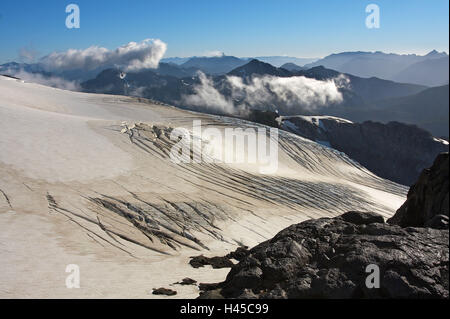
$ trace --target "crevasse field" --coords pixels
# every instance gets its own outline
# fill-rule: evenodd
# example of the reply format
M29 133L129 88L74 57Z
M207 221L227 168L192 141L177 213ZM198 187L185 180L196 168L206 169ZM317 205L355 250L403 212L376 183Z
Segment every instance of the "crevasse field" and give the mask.
M174 127L192 128L192 120L201 120L204 126L222 130L228 127L257 127L249 122L190 112L136 98L108 95L78 93L43 86L0 76L0 280L0 297L117 298L152 298L151 290L190 277L200 282L217 282L224 279L229 270L194 269L188 263L189 257L202 254L213 256L225 254L240 245L252 246L270 238L283 228L306 219L338 215L349 210L375 211L389 218L405 200L407 188L378 177L337 151L286 132L279 131L278 170L273 174L261 174L257 165L241 164L194 163L176 164L170 160L169 153L174 143L169 137ZM80 265L81 289L66 289L66 267L70 264ZM196 286L177 286L177 298L192 298L199 294Z

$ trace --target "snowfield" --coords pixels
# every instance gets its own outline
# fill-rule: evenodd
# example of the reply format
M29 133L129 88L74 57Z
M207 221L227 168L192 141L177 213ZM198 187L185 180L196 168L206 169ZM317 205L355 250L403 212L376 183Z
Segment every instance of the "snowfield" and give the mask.
M388 218L405 200L407 188L377 177L342 153L286 132L279 131L279 167L276 174L261 175L254 164L209 164L203 163L175 164L169 160L170 147L174 144L169 137L171 129L178 127L192 128L192 120L201 120L203 125L223 129L227 127L257 127L249 122L190 112L132 97L71 92L0 76L0 255L0 298L82 298L154 298L152 288L166 287L178 290L177 298L193 298L199 294L195 286L168 286L188 276L200 282L217 282L224 279L229 269L194 269L188 264L189 256L201 255L214 256L225 254L242 244L252 246L270 238L283 228L306 219L338 215L349 210L375 211ZM80 289L66 289L66 267L69 263L79 265L81 282ZM123 131L123 122L127 123L129 130Z

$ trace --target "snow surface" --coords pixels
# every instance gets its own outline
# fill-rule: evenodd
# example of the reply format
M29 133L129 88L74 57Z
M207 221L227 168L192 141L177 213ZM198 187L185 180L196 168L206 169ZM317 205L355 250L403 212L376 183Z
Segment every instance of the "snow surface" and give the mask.
M445 145L449 145L449 142L443 139L434 137L433 139L438 142L439 142Z
M296 116L281 116L277 118L278 123L282 125L283 128L290 130L293 132L297 132L298 130L297 126L290 119L298 118L303 120L317 127L318 130L327 131L327 129L323 121L324 119L334 121L340 123L354 123L345 119L332 116L304 116L298 115Z
M353 209L376 211L389 218L403 202L406 195L406 188L378 177L339 152L283 131L279 132L278 172L262 176L257 169L259 164L174 164L169 159L168 153L172 144L166 134L175 127L191 128L193 119L201 120L204 125L222 130L227 127L262 127L243 121L190 112L129 97L72 92L47 87L0 76L0 201L0 297L79 298L83 297L104 298L119 297L152 298L151 289L161 287L177 289L176 299L197 297L198 291L194 286L168 286L188 276L200 282L217 282L223 280L229 270L195 269L188 265L189 256L203 254L211 256L223 255L242 244L252 246L270 238L283 228L306 219L334 216ZM67 264L79 264L81 276L81 289L67 289L65 284ZM124 120L129 128L121 133Z

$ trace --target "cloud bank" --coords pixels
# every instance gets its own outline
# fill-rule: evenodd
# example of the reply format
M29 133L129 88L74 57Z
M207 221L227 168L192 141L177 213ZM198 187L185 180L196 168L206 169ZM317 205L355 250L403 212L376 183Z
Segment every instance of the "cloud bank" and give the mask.
M301 76L285 77L278 77L269 75L253 77L246 81L239 77L233 76L227 76L222 84L231 94L226 96L221 93L214 85L213 81L200 71L199 76L200 83L194 86L193 90L195 94L183 96L183 102L188 105L200 107L231 114L250 108L260 109L263 106L272 105L276 107L278 105L290 109L298 108L302 110L313 111L318 108L333 104L341 103L344 99L338 88L348 85L348 79L342 76L331 80L322 81Z
M59 77L55 76L46 76L39 73L34 73L28 72L22 69L8 69L2 71L2 73L16 77L26 82L36 83L48 86L67 90L76 91L80 90L78 83L74 81L69 81Z
M221 111L225 113L234 113L235 106L230 99L228 99L223 95L214 87L213 80L207 77L203 72L199 72L198 74L200 82L201 83L193 87L195 94L189 95L184 95L182 98L183 103L193 106L204 107L213 110L217 111Z
M91 70L101 67L116 66L128 71L137 71L141 69L152 68L156 68L166 51L167 47L166 43L158 39L146 39L140 42L130 42L113 50L110 50L102 47L94 46L82 50L74 49L70 49L64 52L55 52L43 57L40 61L45 68L50 71L55 70L62 71L78 69Z

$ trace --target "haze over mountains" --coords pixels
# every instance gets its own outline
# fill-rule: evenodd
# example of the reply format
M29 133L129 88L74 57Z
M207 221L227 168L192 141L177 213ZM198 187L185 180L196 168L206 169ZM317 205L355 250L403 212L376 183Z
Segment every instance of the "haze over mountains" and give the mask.
M247 63L254 59L270 64L276 67L282 67L291 71L296 70L308 69L317 66L323 66L329 69L362 77L376 77L398 82L418 84L429 86L436 86L448 84L448 61L449 57L447 53L434 50L423 56L414 54L404 55L379 52L347 52L332 54L321 59L291 57L287 56L266 56L250 58L241 58L223 54L215 56L206 56L179 58L162 58L159 63L164 66L171 65L174 69L178 67L191 73L195 68L205 73L213 75L226 74L234 69ZM36 63L29 64L12 62L0 65L3 71L8 68L24 68L28 71L38 72L49 71L45 66L46 58ZM51 70L70 79L76 79L72 72L66 71L78 69L75 67L71 69L66 68L56 69ZM99 66L99 68L91 68L87 76L92 77L92 73L97 73L109 67L115 67L113 62ZM179 73L177 77L185 76L185 73ZM165 71L160 73L166 76Z
M395 81L419 84L429 86L435 86L449 84L449 57L447 53L434 50L423 56L414 54L402 55L392 53L388 54L381 52L345 52L336 54L332 54L324 58L304 66L308 68L321 65L341 72L363 77L376 77Z
M336 110L335 114L358 122L369 120L385 123L392 121L396 121L404 123L414 124L430 132L435 136L448 138L449 130L449 84L444 86L434 87L424 90L416 94L396 98L380 100L373 103L373 105L366 109L354 110L347 112L344 110Z
M255 57L253 58L270 64L271 64L276 67L280 67L285 64L290 63L295 64L299 66L302 66L306 64L315 62L316 61L320 59L318 58L301 58L286 56L258 56L260 57Z
M180 65L181 68L196 68L208 74L222 74L227 73L234 69L247 63L247 60L231 56L226 56L225 55L218 57L194 57L185 62Z
M437 86L444 85L449 83L449 55L445 52L440 52L433 50L426 55L385 53L381 52L365 52L361 51L355 52L347 52L332 54L321 59L317 58L300 58L285 56L265 56L250 58L238 58L224 55L213 57L169 58L162 59L161 62L177 64L184 68L187 67L195 67L200 69L207 74L221 74L229 72L233 69L243 65L253 59L268 63L276 67L280 67L285 68L291 71L311 68L317 66L323 66L327 68L361 77L376 77L397 82L417 84L428 86Z
M295 64L301 66L308 63L312 63L320 59L318 58L302 58L287 56L256 56L258 57L253 57L239 58L242 60L247 62L253 59L255 59L274 65L272 66L280 67L284 64L289 63ZM175 64L180 65L186 62L191 59L198 58L206 58L204 57L172 57L168 58L163 58L160 62L167 63L171 63ZM218 57L226 55L224 54L218 55Z
M295 69L304 69L300 66L307 63L311 63L317 60L316 58L300 58L285 56L268 56L243 58L239 58L223 54L218 56L206 57L176 58L166 58L161 60L162 63L176 64L182 68L196 68L207 74L216 75L225 74L240 66L244 65L254 59L270 64L276 67L285 67Z

